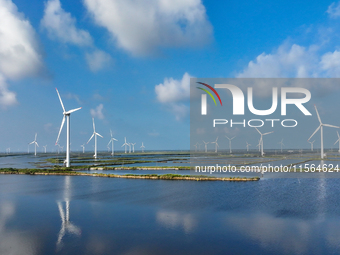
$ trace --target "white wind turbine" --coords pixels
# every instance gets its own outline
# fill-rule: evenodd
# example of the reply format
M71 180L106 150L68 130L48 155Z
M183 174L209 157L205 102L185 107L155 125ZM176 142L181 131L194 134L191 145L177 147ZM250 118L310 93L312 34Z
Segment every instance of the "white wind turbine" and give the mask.
M194 145L195 149L195 152L197 152L198 142Z
M203 141L203 142L205 145L205 152L207 152L207 144L209 144L209 142L207 142Z
M338 138L336 142L335 141L334 146L337 142L339 144L339 148L338 152L340 153L340 137L338 132L337 130L337 134Z
M55 145L56 144L58 144L58 142L63 126L65 122L65 117L66 119L67 124L67 128L66 132L67 134L66 143L66 158L64 162L65 164L66 162L66 167L70 167L70 114L76 111L81 109L81 107L67 111L66 111L60 96L58 91L56 87L56 90L63 110L63 117L61 125Z
M315 140L312 142L309 141L307 142L311 144L311 151L313 151L313 144L315 141Z
M215 142L211 142L211 143L215 143L215 153L217 153L217 149L219 146L217 142L218 138L219 137L217 137Z
M38 146L39 148L39 146L36 140L37 138L37 134L36 132L35 137L34 141L33 141L30 143L29 142L29 146L31 144L34 144L35 148L35 157L36 155L36 146Z
M137 143L131 143L132 147L132 151L134 154L134 145Z
M81 145L81 146L83 149L83 154L85 150L85 144Z
M232 153L231 144L231 140L232 140L236 137L229 138L228 136L224 136L229 140L229 144L230 154Z
M318 112L316 106L314 105L317 115L320 125L318 127L310 137L308 140L309 141L320 128L321 142L321 159L325 158L324 157L324 153L323 138L323 126L335 128L340 128L340 127L328 124L323 124L320 117Z
M128 143L126 141L126 137L124 137L125 141L123 145L121 147L125 146L125 153L127 153L127 149Z
M43 146L45 152L46 154L46 151L47 145Z
M282 152L282 147L284 146L283 142L283 138L280 143L279 141L279 143L281 146L281 154Z
M140 148L142 149L142 153L144 153L144 149L145 147L142 141L142 146Z
M111 154L113 157L114 153L114 141L119 141L117 139L113 138L111 128L110 130L110 134L111 138L108 144L108 147L111 142L112 150Z
M250 146L252 145L247 143L249 142L246 142L246 147L248 152L249 150L249 146Z
M261 136L260 141L261 152L261 156L264 156L263 147L263 136L266 135L267 135L274 132L274 131L269 132L262 134L255 126L255 128Z
M99 136L103 138L103 136L102 136L98 133L95 131L95 127L94 118L92 118L93 120L93 133L89 140L88 139L87 145L93 137L95 137L95 141L94 152L95 153L94 156L95 160L97 157L97 136Z

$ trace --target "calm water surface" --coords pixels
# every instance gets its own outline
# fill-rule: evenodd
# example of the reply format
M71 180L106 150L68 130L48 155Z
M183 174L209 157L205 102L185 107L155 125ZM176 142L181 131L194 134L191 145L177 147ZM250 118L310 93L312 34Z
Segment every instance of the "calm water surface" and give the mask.
M340 179L264 179L257 182L234 183L230 182L210 182L151 180L137 180L74 176L38 176L0 175L0 254L340 254Z

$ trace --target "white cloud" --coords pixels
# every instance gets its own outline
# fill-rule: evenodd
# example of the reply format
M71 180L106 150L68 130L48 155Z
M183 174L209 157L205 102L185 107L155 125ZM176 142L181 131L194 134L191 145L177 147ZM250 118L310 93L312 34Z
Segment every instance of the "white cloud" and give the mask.
M9 106L17 104L16 94L13 92L8 90L8 88L7 84L5 80L1 74L0 75L0 103L1 107L5 109L8 105Z
M96 50L91 53L86 53L86 55L85 55L87 63L89 67L92 72L96 72L110 65L112 61L112 59L110 55L100 50Z
M187 73L185 73L180 81L172 78L165 78L163 83L155 86L155 91L157 100L161 103L167 106L167 108L176 116L176 120L180 120L186 117L189 112L189 108L184 102L189 100L190 94L190 78L191 76Z
M329 17L334 19L339 17L340 15L340 2L336 3L338 4L333 3L329 6L326 12L329 14Z
M248 65L242 72L237 75L238 78L267 78L290 77L313 77L318 76L316 72L318 65L318 58L316 52L318 48L313 45L308 48L306 48L296 44L290 45L288 43L284 43L275 51L271 54L267 54L263 53L256 57L256 61L250 61Z
M58 40L64 43L69 43L74 44L80 46L88 46L92 45L92 39L88 31L76 28L76 19L72 17L70 13L66 12L62 9L61 4L59 0L49 0L45 5L44 16L41 22L42 27L46 29L50 37L54 39Z
M212 27L207 19L205 7L200 0L171 0L173 1L161 0L138 1L130 0L84 0L84 4L96 23L100 26L105 27L116 41L119 47L130 52L134 55L142 55L151 54L163 47L175 47L198 46L206 44L210 39L212 35Z
M182 78L182 80L176 80L172 78L165 78L163 83L155 86L155 91L157 96L157 100L162 103L166 103L175 102L181 101L189 99L190 93L190 80L191 76L187 73L185 73Z
M105 118L103 112L102 112L104 107L103 104L98 105L95 109L90 109L91 116L94 118L103 119Z
M324 54L321 58L320 65L321 63L321 68L327 72L328 76L335 77L340 77L340 52L336 50L333 52L329 52Z
M0 104L2 108L13 105L17 103L16 94L8 89L8 85L6 80L14 80L39 74L43 68L42 59L36 38L36 34L29 21L25 18L23 14L18 12L16 5L10 0L0 0Z
M16 5L9 0L0 0L0 72L7 78L12 79L16 79L36 74L42 69L42 60L37 41L35 37L35 32L29 21L24 18L23 14L18 12Z

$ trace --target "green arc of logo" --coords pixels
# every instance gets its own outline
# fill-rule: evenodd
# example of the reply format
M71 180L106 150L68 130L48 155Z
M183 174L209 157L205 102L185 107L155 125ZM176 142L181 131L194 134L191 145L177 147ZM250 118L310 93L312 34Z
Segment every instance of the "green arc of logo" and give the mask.
M216 100L215 99L211 93L207 90L203 88L197 87L197 88L202 90L206 92L206 93L210 95L210 96L213 100L216 106L217 106Z

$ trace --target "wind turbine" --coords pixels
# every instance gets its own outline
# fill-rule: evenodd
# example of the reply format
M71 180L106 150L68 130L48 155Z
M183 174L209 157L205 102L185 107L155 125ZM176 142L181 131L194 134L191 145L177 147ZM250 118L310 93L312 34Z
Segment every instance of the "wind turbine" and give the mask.
M63 110L63 117L61 125L55 145L56 144L58 144L58 142L63 126L65 122L65 117L66 119L67 125L67 129L66 134L67 132L66 145L66 158L64 162L65 164L66 162L66 167L70 167L70 114L76 111L81 109L81 107L67 111L66 111L60 96L58 91L56 87L56 90Z
M232 153L231 146L231 140L235 138L236 137L229 138L228 136L224 136L229 140L229 144L230 154Z
M260 140L261 154L262 158L264 156L263 147L263 136L274 132L274 131L269 132L262 134L255 126L255 128L261 136Z
M127 153L127 149L128 143L126 141L126 137L124 137L125 141L125 142L121 147L125 146L125 153Z
M35 146L35 157L36 155L36 146L38 146L39 148L39 146L36 140L37 138L37 134L36 132L35 137L34 141L33 141L30 143L29 144L29 145L32 144L36 145Z
M282 152L282 147L284 146L283 142L283 138L280 143L279 141L279 143L281 146L281 154Z
M249 150L249 146L250 146L252 145L247 143L249 142L246 142L246 147L248 152Z
M133 150L132 148L133 152L134 154L134 145L137 143L131 143Z
M319 114L317 110L316 105L314 105L317 115L320 125L318 127L310 137L308 140L309 141L320 128L321 142L321 159L324 159L324 155L323 138L323 126L335 128L340 128L340 127L328 124L323 124L320 118Z
M81 146L83 149L83 154L85 150L85 144L81 145Z
M215 142L211 142L211 143L215 143L215 153L217 153L217 149L219 146L217 142L218 138L219 137L217 137Z
M205 152L207 152L207 144L209 144L209 142L207 142L203 141L203 142L205 145Z
M8 148L6 148L6 153L9 154L10 152L10 147Z
M47 145L43 146L43 147L45 151L46 154L46 151Z
M145 146L144 146L142 141L142 146L139 148L142 148L142 153L144 153L144 150Z
M338 131L337 132L338 139L334 144L334 146L337 142L339 144L339 148L338 152L340 153L340 137Z
M197 150L198 142L194 145L195 149L195 152L197 152Z
M311 151L313 151L313 144L315 141L315 140L312 142L308 141L311 145Z
M102 136L98 133L95 131L95 127L94 118L92 118L93 120L93 130L94 130L92 135L88 141L87 144L88 144L93 137L95 137L95 141L94 154L95 152L94 157L96 160L97 156L97 136L99 136L103 138L103 136Z
M117 139L113 138L111 128L110 130L110 134L111 138L108 144L108 147L111 142L112 144L111 143L112 148L112 153L111 154L113 157L114 153L114 141L119 141Z

